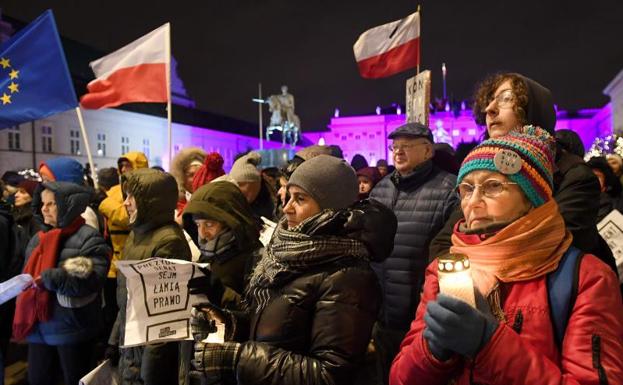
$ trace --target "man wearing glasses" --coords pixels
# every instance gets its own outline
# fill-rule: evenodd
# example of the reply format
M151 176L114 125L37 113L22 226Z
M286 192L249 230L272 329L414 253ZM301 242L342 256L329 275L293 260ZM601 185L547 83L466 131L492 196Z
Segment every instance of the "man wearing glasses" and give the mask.
M398 228L395 238L393 253L383 263L373 264L383 291L383 310L373 332L373 337L377 354L377 371L380 382L387 383L391 364L408 329L420 299L420 292L424 279L424 272L429 260L428 248L431 240L442 227L458 202L455 192L456 176L443 171L433 164L432 159L434 154L432 133L428 127L418 123L408 123L399 127L387 137L392 141L389 147L396 170L384 177L371 192L370 197L376 199L393 210L398 220Z

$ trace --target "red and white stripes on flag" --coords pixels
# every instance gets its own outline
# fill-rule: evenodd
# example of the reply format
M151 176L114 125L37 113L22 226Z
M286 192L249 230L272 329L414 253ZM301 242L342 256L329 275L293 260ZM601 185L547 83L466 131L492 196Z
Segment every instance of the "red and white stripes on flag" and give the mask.
M420 15L418 11L405 18L370 29L360 35L353 48L358 67L362 77L371 79L387 77L411 68L415 68L419 64L420 54Z
M87 85L88 93L82 96L80 103L83 108L92 109L98 109L112 107L131 102L167 102L169 97L166 72L170 67L170 51L168 47L170 35L170 24L166 23L162 26L118 50L89 64L97 77Z

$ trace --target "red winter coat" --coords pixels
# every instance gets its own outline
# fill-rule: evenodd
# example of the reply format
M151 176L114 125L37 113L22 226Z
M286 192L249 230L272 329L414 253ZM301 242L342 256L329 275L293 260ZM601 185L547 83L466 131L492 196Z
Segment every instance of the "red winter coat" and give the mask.
M612 270L594 256L586 254L582 259L579 275L578 294L566 330L561 355L556 345L549 308L547 286L545 276L528 281L503 284L501 288L506 323L501 323L491 339L482 349L473 361L457 355L445 362L437 361L430 352L423 336L425 324L423 319L428 301L434 300L439 292L436 260L427 269L423 296L410 329L401 345L401 349L393 363L390 374L390 385L445 385L452 379L456 379L456 385L470 385L470 371L473 370L473 384L510 385L528 384L532 385L623 384L623 306L617 280ZM607 378L607 382L600 380L600 370Z

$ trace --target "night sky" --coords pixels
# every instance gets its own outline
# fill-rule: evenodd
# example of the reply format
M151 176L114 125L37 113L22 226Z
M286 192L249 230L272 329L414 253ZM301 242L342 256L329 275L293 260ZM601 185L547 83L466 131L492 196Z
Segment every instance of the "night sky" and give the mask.
M168 21L172 23L172 52L179 63L178 72L199 109L257 122L257 105L251 102L261 81L265 93L278 93L281 84L287 84L296 101L296 112L301 118L303 130L323 130L337 106L343 116L372 113L377 105L384 107L396 102L404 103L404 81L415 73L410 71L386 79L368 80L359 77L351 46L360 34L369 28L405 17L416 9L418 2L397 0L321 1L276 0L236 1L145 1L139 0L39 1L3 0L2 13L29 22L49 7L54 10L60 34L106 52L111 52ZM449 94L458 100L470 98L476 82L488 73L500 70L514 70L533 78L551 89L560 109L574 109L603 106L609 100L601 92L623 67L623 0L565 1L528 0L501 1L420 1L422 8L422 69L433 70L433 95L441 96L441 63L445 62L448 69L447 85Z

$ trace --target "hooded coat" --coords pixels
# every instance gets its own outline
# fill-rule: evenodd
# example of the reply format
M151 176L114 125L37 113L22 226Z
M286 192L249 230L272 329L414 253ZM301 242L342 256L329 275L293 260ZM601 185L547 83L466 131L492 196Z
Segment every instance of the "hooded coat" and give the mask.
M123 250L124 260L142 260L155 257L191 260L190 249L181 229L173 219L177 198L177 184L171 175L152 169L137 169L122 175L121 180L123 191L135 197L137 208L137 216ZM173 342L121 349L119 367L122 384L173 384L178 382L178 344ZM127 298L125 277L120 273L117 277L117 300L119 308L116 325L118 326L118 341L124 341Z
M254 254L261 246L257 224L250 207L241 191L232 183L222 181L210 183L199 188L193 195L186 207L184 213L185 220L194 216L220 222L233 233L235 240L231 248L206 260L203 254L199 262L209 262L213 287L208 296L212 302L222 307L227 307L228 297L224 289L229 289L239 296L243 294L247 279L254 261Z
M194 162L204 163L207 154L204 150L198 147L189 147L181 150L173 159L171 163L170 172L174 177L178 185L178 196L180 200L186 200L185 194L186 190L184 186L186 178L185 171ZM192 190L187 192L192 193Z
M366 352L372 328L381 304L381 292L375 274L366 260L343 254L337 261L327 263L297 272L274 289L272 298L263 309L257 312L251 308L247 319L238 319L237 337L246 340L241 345L236 370L236 378L239 385L293 384L352 384L354 371L359 367ZM362 241L366 246L372 261L381 262L391 253L397 224L395 215L378 202L372 200L358 202L355 207L342 211L348 213L346 223L341 223L337 216L317 228L315 234L325 234L329 236L344 236Z
M556 152L553 196L557 203L567 229L573 234L573 245L579 249L597 256L616 271L616 265L612 253L597 231L596 225L600 199L600 187L598 179L582 158L569 152L560 150ZM540 127L546 130L555 137L554 129L556 121L556 115L551 91L535 81L519 74L515 74L523 79L528 91L528 103L525 109L526 115L526 123ZM455 225L463 217L462 210L458 206L447 221L445 225L430 244L430 260L447 252L452 244L450 239ZM484 121L482 116L477 116L478 121Z
M110 278L116 278L116 271L115 262L122 259L122 251L129 233L130 232L127 212L123 204L124 201L121 184L117 184L111 188L106 192L107 197L100 203L99 208L100 213L105 217L108 230L113 249L113 254L111 266L108 276ZM145 155L140 152L130 152L119 158L118 163L122 160L128 160L132 165L134 170L148 167L148 161Z
M109 266L110 249L98 231L89 225L83 224L76 232L68 237L64 242L58 256L57 267L43 271L40 276L46 289L54 294L52 298L52 317L49 321L37 323L27 339L29 343L56 345L76 344L94 339L100 331L102 315L100 293L103 288ZM58 212L58 227L65 227L72 223L85 209L90 199L90 192L88 188L67 182L44 182L43 187L54 193ZM42 224L41 209L42 205L41 194L35 194L32 203L34 214ZM30 256L39 243L39 232L30 240L25 255ZM51 229L47 224L43 232Z

